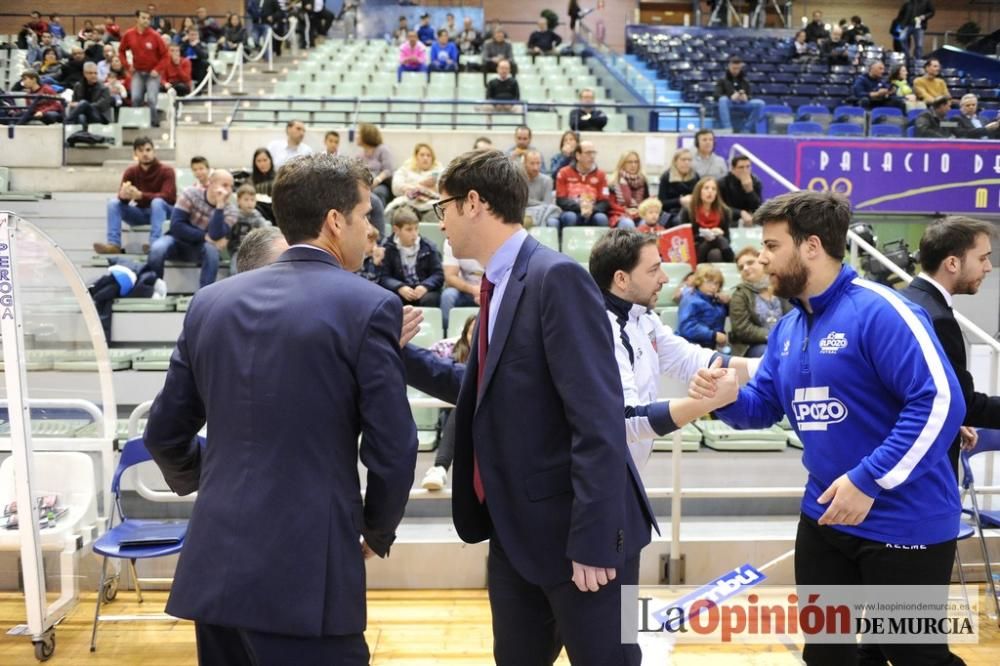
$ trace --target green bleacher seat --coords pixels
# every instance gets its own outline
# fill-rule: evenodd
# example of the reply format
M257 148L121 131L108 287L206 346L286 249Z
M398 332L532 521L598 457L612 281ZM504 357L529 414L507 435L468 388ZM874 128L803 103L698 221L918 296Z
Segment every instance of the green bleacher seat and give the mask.
M370 98L381 99L389 99L393 97L393 92L395 84L391 81L387 82L383 81L375 81L366 85L366 96Z
M698 452L703 438L702 432L693 424L689 423L680 429L681 435L681 450L684 452ZM672 451L672 432L664 437L655 439L653 443L653 451Z
M665 262L661 264L661 268L668 277L668 282L664 289L670 289L671 291L679 285L689 273L693 271L692 267L686 263L675 263Z
M672 330L676 330L678 322L679 310L677 306L670 305L662 308L657 308L661 321L664 325L669 326ZM666 287L661 292L669 290ZM671 289L668 291L672 294L673 290Z
M772 426L766 429L736 430L721 421L700 421L696 424L703 432L705 445L715 450L726 451L771 451L784 450L787 446L788 439L786 431L778 426Z
M176 310L179 312L186 312L191 302L192 296L178 296L176 302Z
M149 109L146 107L126 107L124 106L118 109L118 123L124 128L148 128L151 126Z
M792 430L786 431L788 439L788 446L799 449L803 449L804 447L803 443L800 437Z
M443 247L445 240L445 236L438 222L421 222L418 227L419 235L435 244L439 252L443 252Z
M607 114L608 122L604 129L609 132L628 132L628 116L624 114L612 111Z
M132 361L132 367L134 370L151 371L163 371L168 369L169 365L169 361L173 351L173 348L157 348L144 350L135 356Z
M558 131L560 128L560 118L558 114L554 112L529 112L527 115L527 124L534 131Z
M90 123L87 130L93 134L112 139L112 146L122 146L122 129L121 125L115 123L111 124ZM67 137L78 131L82 130L82 125L64 125L64 135Z
M606 227L578 227L565 227L562 232L562 251L575 260L585 265L589 263L590 252L593 245L605 234L610 230Z
M78 436L77 432L92 422L86 419L31 419L31 431L32 437L55 438L70 438ZM10 427L8 422L2 422L0 426L0 437L10 437Z
M174 168L175 173L176 191L179 192L188 187L192 186L197 182L190 168L178 167Z
M76 350L65 352L57 357L53 364L53 369L60 371L93 372L97 371L97 364L94 350ZM111 370L124 370L130 368L132 360L142 350L134 348L114 348L109 350L109 360Z
M422 113L419 117L419 123L421 128L441 131L446 130L453 129L455 120L454 115L449 113Z
M418 451L429 451L435 449L437 442L437 426L440 410L439 408L411 408L413 418L418 430ZM430 396L410 387L407 391L408 398L428 398Z
M40 371L51 370L53 366L55 358L59 356L62 352L61 350L39 349L25 350L25 360L26 364L25 369L28 371ZM0 372L4 372L4 362L0 357Z
M730 246L736 254L745 247L753 247L759 249L762 243L762 227L734 227L730 229Z
M558 230L553 227L538 226L537 224L527 231L542 244L554 250L559 251L559 245Z
M711 264L720 270L723 276L724 282L724 290L730 290L740 283L741 279L740 273L735 263L729 262L716 262Z
M74 432L74 437L96 437L98 433L98 424L91 422ZM128 437L128 419L117 419L114 437L123 441ZM137 423L137 433L142 434L145 429L147 419L141 417Z
M176 308L176 296L168 296L165 298L131 298L117 299L113 302L112 309L113 312L173 312Z
M366 84L370 82L370 76L368 72L364 71L358 71L351 69L345 69L341 75L341 81L345 83L355 83Z
M449 330L445 332L447 337L456 337L460 335L466 321L470 316L479 315L479 306L470 306L468 307L455 307L450 310L449 315Z

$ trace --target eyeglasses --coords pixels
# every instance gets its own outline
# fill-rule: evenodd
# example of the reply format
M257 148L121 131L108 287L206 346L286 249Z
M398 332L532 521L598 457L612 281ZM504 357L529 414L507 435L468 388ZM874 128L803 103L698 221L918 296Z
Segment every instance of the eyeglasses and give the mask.
M432 204L433 211L439 221L444 221L444 208L448 203L465 198L464 196L456 196L441 200L440 200Z

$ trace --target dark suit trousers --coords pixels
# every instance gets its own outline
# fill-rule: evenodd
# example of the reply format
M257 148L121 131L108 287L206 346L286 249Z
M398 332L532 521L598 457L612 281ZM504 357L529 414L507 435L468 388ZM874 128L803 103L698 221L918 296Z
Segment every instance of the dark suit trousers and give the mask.
M494 656L497 666L551 666L565 645L572 666L639 666L642 655L637 644L621 644L621 585L638 584L639 557L627 560L624 569L618 569L616 579L595 592L580 592L571 580L548 587L541 587L528 582L515 570L494 533L490 541L488 568L488 585L494 637Z
M366 666L369 662L369 651L363 634L310 638L250 631L196 622L196 637L199 666L287 666L291 664L298 666Z

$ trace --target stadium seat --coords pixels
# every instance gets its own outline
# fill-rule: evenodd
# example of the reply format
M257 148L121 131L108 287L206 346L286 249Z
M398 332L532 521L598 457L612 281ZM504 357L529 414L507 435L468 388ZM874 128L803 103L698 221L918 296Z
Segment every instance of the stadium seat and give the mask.
M835 108L833 115L833 119L835 123L852 123L857 124L863 127L865 125L866 113L864 109L858 106L842 105Z
M797 108L795 118L796 121L809 121L819 123L825 130L832 121L833 117L828 107L821 105L803 105Z
M668 288L673 289L680 285L683 280L694 270L688 263L680 263L662 262L661 268L668 278Z
M787 135L798 136L820 135L824 134L824 128L820 123L811 121L798 121L791 123L788 127ZM850 127L856 127L854 124Z
M436 222L420 222L418 226L418 232L421 237L434 243L438 250L442 252L445 239L444 232L440 229L440 224Z
M902 137L903 133L903 127L893 124L881 124L879 125L873 125L870 130L870 136L875 137Z
M608 122L605 127L605 131L610 132L625 132L629 131L629 116L624 113L617 113L612 111L607 114Z
M531 235L542 244L554 250L559 251L559 245L558 230L553 227L548 227L535 225L528 230Z
M124 128L149 128L151 125L149 107L123 107L119 109L118 123Z
M541 112L529 112L527 115L527 124L531 127L533 131L558 131L560 128L560 119L558 114L554 112L543 111Z
M916 118L925 111L922 109L912 109L907 112L907 125L912 125Z
M762 227L735 227L730 229L730 245L734 252L738 252L745 247L749 247L760 248L762 241Z
M660 307L659 303L664 301L662 295L665 291L668 295L667 300L671 298L675 287L665 285L661 290L657 308L662 323L672 329L676 330L678 324L679 308L671 304L666 307Z
M864 129L862 126L852 123L834 123L830 125L828 132L830 136L864 136Z
M794 121L794 115L791 107L784 104L778 105L768 105L763 108L756 130L758 134L782 134L786 133L785 129Z
M697 452L700 447L703 437L702 433L692 422L680 428L681 438L681 450L686 453L692 453ZM672 451L673 432L663 437L655 439L653 445L653 451Z
M590 227L578 226L576 227L567 227L562 230L562 251L570 257L584 265L588 264L592 246L610 229L606 227Z
M870 123L873 129L875 125L888 123L902 127L905 121L902 111L896 108L890 107L879 107L872 110L870 114Z

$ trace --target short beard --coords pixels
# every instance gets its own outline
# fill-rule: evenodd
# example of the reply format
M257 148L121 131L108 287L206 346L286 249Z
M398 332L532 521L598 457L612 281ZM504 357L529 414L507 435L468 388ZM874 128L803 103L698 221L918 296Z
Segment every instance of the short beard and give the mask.
M809 270L802 261L797 253L796 253L791 264L785 272L781 273L772 273L773 281L773 292L776 296L787 299L800 296L804 291L809 278Z
M977 280L967 280L963 279L955 283L952 293L954 295L975 295L978 291Z

